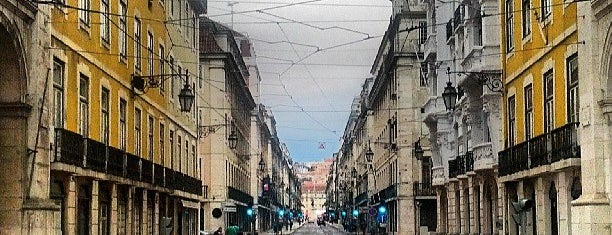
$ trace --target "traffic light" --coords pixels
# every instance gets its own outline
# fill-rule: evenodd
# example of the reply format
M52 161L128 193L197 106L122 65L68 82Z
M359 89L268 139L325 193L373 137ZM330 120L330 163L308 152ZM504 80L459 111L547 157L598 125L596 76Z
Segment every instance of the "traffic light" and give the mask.
M285 213L283 209L279 209L278 213L280 216L284 216Z
M512 202L513 207L514 207L516 213L511 215L513 218L518 225L521 226L523 225L524 213L529 210L534 206L534 204L533 200L525 198L521 198L523 199L520 199L516 202Z
M249 208L246 210L247 216L252 217L254 213L253 214L253 209L251 208Z
M352 214L354 217L358 217L359 213L357 209L353 209Z
M346 211L342 211L341 214L342 217L346 217Z
M172 224L172 217L162 217L160 223L160 235L169 235L171 234L173 229Z
M387 212L387 208L383 205L381 205L378 209L378 214L386 214Z

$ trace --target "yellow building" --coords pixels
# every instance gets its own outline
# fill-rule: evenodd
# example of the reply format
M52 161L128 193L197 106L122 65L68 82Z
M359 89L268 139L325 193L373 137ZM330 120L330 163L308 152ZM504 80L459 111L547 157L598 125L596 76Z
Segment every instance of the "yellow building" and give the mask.
M511 203L523 198L535 201L533 209L525 208L523 224L526 234L568 234L571 228L571 202L580 196L580 146L577 140L579 106L578 89L578 52L581 45L577 36L576 3L559 0L530 1L526 0L506 0L500 4L502 28L502 61L504 88L503 102L504 116L504 150L499 153L500 198L503 203L504 233L518 234L519 228L510 215L521 213Z
M197 93L198 70L197 61L197 18L205 9L203 1L154 0L146 1L111 0L66 0L64 5L55 5L50 21L52 38L50 48L53 64L53 107L54 149L51 167L51 195L62 208L61 219L58 225L64 234L164 234L159 227L173 227L173 234L197 234L199 214L199 201L202 194L202 187L196 151L197 134L196 109L192 107L190 113L181 112L178 96L187 81L193 92Z

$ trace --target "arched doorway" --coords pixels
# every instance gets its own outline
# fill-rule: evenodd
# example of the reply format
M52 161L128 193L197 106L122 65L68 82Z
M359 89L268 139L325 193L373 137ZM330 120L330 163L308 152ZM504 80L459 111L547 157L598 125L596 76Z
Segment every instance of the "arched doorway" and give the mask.
M27 158L27 120L30 108L21 102L25 85L24 68L22 63L21 48L15 46L19 44L14 32L2 23L9 22L4 16L0 16L0 61L0 97L0 160L3 166L0 172L0 214L4 215L0 218L0 222L3 226L2 231L12 234L20 233L22 221L22 214L23 201L25 196L26 180L24 163Z

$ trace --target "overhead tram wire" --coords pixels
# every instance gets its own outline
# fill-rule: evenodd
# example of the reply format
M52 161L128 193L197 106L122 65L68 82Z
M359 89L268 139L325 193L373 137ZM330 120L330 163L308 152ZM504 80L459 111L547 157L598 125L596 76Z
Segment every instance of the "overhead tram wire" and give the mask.
M385 5L363 4L346 4L326 3L307 3L302 5L323 6L328 6L349 7L374 7L385 8L389 8L392 6L390 5ZM266 4L275 5L288 4L291 2L274 2L252 1L240 1L241 4ZM225 3L230 2L232 1L212 0L207 1L210 2L214 2Z

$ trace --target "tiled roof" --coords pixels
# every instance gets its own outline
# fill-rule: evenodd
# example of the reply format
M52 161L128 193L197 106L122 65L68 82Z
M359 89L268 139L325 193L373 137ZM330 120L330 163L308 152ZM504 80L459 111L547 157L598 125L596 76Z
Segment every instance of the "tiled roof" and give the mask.
M212 32L208 30L200 30L200 53L219 53L224 51L218 45Z

